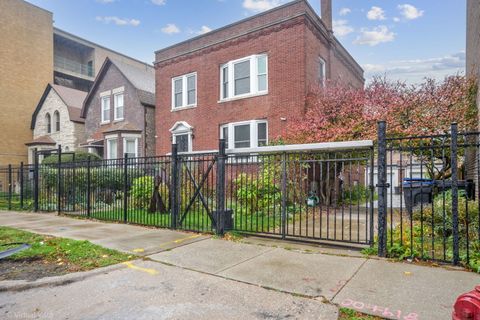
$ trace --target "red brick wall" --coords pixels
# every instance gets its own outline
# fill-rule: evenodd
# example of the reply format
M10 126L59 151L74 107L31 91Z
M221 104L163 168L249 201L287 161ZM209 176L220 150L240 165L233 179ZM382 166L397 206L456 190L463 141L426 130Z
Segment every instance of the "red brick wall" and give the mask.
M302 113L304 109L305 85L304 72L305 68L304 33L305 28L303 24L298 24L282 29L275 32L248 39L206 54L198 55L186 60L166 65L158 69L156 73L157 106L156 111L157 141L157 154L165 154L171 150L171 138L169 130L177 121L185 121L194 128L193 150L209 150L218 148L219 126L225 123L257 119L268 119L268 135L270 140L282 134L289 119ZM268 53L268 79L269 93L265 95L227 102L219 103L220 95L220 66L228 61L260 53ZM197 72L197 108L171 112L171 79L176 76L186 74L192 72ZM283 116L288 121L280 121Z
M318 83L318 57L322 56L327 63L327 75L333 79L358 87L363 86L363 72L353 59L334 38L327 42L328 33L318 17L304 0L294 2L280 10L274 10L218 31L160 51L156 52L156 128L157 132L156 149L157 155L162 155L171 151L171 134L169 130L178 121L185 121L194 128L193 151L218 149L219 126L226 123L260 119L268 119L268 140L272 141L283 134L289 121L304 114L305 106L305 97L311 85ZM220 97L220 66L229 61L261 53L268 53L268 83L269 91L266 95L219 103ZM171 112L171 78L192 72L197 72L197 107Z

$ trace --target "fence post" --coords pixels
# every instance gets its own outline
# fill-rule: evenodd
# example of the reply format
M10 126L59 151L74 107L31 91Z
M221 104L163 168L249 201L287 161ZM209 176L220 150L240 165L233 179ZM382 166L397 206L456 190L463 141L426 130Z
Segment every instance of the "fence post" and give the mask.
M39 165L38 150L36 147L34 150L34 211L38 213L39 207Z
M451 162L452 184L451 191L452 189L452 216L453 238L453 264L457 265L459 261L459 236L458 205L458 171L457 166L458 144L458 127L457 123L451 123Z
M91 212L91 158L89 154L87 161L87 217L90 218Z
M179 211L178 204L178 186L179 182L178 180L179 176L178 171L178 148L176 143L172 144L171 161L171 168L170 191L170 197L171 219L171 229L177 229L178 211Z
M72 204L72 209L74 213L76 210L76 166L75 157L75 153L72 153L72 167L73 165L72 172L72 187L73 185L72 194L72 199L73 203Z
M374 180L375 158L375 151L373 145L370 150L370 163L369 170L370 170L369 174L370 184L369 182L370 200L370 218L369 222L370 226L369 230L370 234L369 240L369 244L372 245L374 244L374 201L375 189Z
M13 184L12 177L12 166L10 163L8 166L8 210L11 210L12 208L12 182Z
M216 196L217 200L216 209L216 214L215 221L216 219L216 224L215 228L218 235L223 235L225 230L225 182L226 158L225 149L226 147L224 139L220 139L219 144L219 151L217 161L216 186Z
M20 184L20 208L23 209L24 205L24 162L21 162L20 167L20 178L19 176Z
M58 162L57 165L57 213L60 214L61 212L61 161L62 163L61 158L62 153L61 146L59 143L57 151Z
M386 257L387 251L387 195L387 162L386 139L386 121L380 121L377 126L378 130L378 176L377 180L378 194L378 257Z
M281 187L281 221L282 235L282 239L286 239L286 234L287 212L287 194L286 196L287 188L287 182L286 161L286 155L285 151L282 155L282 159L281 168L282 172Z
M124 168L124 182L123 180L124 187L123 191L124 195L123 202L123 219L126 224L128 221L128 172L128 153L125 153L124 156L124 164L123 162Z

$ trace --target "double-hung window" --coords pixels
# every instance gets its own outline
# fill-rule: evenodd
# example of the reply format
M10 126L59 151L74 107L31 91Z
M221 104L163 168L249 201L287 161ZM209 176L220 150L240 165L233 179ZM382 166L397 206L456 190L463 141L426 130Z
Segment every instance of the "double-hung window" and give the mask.
M172 79L172 110L189 107L195 107L197 103L197 74L195 73L180 76Z
M239 98L252 95L262 94L268 92L268 58L266 54L259 54L228 62L220 67L220 92L221 100L225 100L235 98Z
M114 120L123 120L124 118L124 95L123 93L119 93L114 95Z
M102 123L106 123L110 122L110 96L103 96L101 99L101 121Z
M128 158L137 158L138 156L138 138L130 137L125 137L124 140L123 151L124 149L124 154L126 154Z
M109 138L111 139L107 139L107 159L117 159L118 157L118 148L117 139L115 138Z
M226 148L230 149L245 148L254 148L264 146L268 144L268 136L267 121L263 120L254 120L248 121L225 124L220 127L220 138L225 139L226 143Z

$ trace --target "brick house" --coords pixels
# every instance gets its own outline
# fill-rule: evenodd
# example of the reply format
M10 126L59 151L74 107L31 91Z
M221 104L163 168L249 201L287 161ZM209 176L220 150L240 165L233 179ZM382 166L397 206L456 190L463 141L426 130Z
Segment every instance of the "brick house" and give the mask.
M33 140L27 143L29 164L34 162L34 149L41 150L53 149L61 145L63 152L79 150L80 144L85 141L84 119L80 117L82 105L87 93L85 92L53 84L48 84L32 116L31 125L31 130L33 130Z
M81 115L85 120L86 143L82 147L88 148L89 152L96 153L106 159L113 159L122 158L126 152L129 157L153 156L155 152L155 89L154 70L152 66L146 64L140 67L107 58L97 76L91 89L84 102Z
M327 79L341 82L354 87L364 86L363 70L333 35L331 0L322 0L322 19L317 15L306 0L297 0L156 52L156 123L157 131L156 150L158 155L170 152L172 142L178 143L179 151L201 151L217 149L219 136L226 139L228 148L258 147L283 134L290 119L303 116L305 109L305 98L311 86L324 84Z

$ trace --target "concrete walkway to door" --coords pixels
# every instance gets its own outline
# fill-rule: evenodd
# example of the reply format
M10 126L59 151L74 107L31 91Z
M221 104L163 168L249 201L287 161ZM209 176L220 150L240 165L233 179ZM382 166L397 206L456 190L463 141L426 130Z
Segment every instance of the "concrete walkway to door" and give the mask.
M241 282L315 299L320 303L331 303L390 319L451 319L452 307L458 295L471 290L480 283L480 275L469 272L439 267L428 267L376 259L368 259L356 252L299 244L259 240L255 238L247 238L242 242L233 242L215 239L209 236L120 224L98 222L61 217L51 214L16 213L0 211L0 225L61 237L89 240L94 243L110 248L145 256L154 262L170 265L199 272L207 276L224 278L235 283Z

